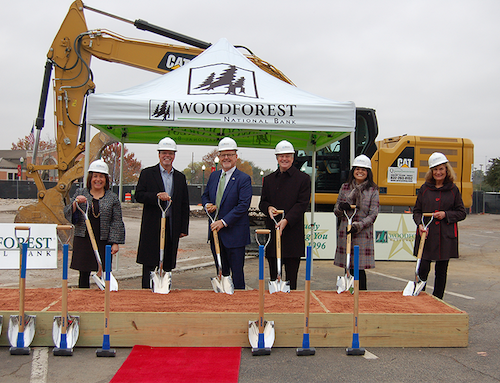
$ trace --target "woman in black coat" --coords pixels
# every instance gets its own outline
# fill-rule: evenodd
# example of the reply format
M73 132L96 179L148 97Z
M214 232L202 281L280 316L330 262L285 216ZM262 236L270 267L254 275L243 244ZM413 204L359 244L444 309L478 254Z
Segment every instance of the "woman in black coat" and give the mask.
M444 294L447 277L447 271L450 258L458 258L458 222L466 219L466 213L460 192L454 182L456 176L448 160L444 154L436 152L429 157L429 169L425 177L425 182L419 190L413 214L413 218L418 227L415 243L414 254L417 254L422 232L425 230L421 220L423 213L433 213L433 220L428 228L419 271L419 276L423 281L427 281L431 262L435 260L435 278L433 295L442 299Z
M77 208L76 204L80 204L80 208L84 211L88 202L88 215L96 241L104 271L105 267L105 245L111 245L111 253L116 254L119 249L119 244L125 243L125 228L122 218L121 205L117 195L109 189L108 166L103 160L95 160L89 167L86 188L78 188L71 199L71 203L64 208L65 217L75 225L75 229L72 256L70 268L79 271L79 288L90 288L90 272L98 270L98 265L86 226L84 217Z

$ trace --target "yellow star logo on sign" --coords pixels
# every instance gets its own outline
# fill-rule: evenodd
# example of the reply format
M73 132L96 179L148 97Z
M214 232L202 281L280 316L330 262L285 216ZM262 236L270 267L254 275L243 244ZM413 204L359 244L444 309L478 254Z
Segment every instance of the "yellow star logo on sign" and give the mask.
M401 215L398 226L396 231L388 231L388 240L392 242L391 249L389 253L389 259L391 258L401 251L405 252L410 255L413 255L413 245L415 238L415 232L409 230L403 217L403 215Z

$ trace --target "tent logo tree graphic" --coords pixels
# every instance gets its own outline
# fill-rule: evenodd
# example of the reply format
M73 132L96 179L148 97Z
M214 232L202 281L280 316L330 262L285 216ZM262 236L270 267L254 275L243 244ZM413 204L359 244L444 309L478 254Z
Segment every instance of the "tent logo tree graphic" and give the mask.
M257 86L256 85L255 74L253 71L241 68L234 65L233 64L214 64L201 67L190 68L188 91L188 95L224 94L244 97L249 98L258 98Z
M173 112L174 106L172 101L154 102L152 99L150 102L150 111L154 106L154 111L149 113L152 119L160 119L164 121L173 121L174 119Z

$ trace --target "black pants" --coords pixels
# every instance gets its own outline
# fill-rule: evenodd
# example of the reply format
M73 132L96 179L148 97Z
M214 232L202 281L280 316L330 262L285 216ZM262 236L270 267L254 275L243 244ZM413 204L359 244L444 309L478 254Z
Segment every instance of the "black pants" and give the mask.
M435 261L435 273L434 288L433 295L441 299L443 298L447 279L447 272L449 260L443 261ZM426 281L430 272L431 261L422 259L419 269L419 276L421 280ZM425 286L423 290L425 291Z
M285 275L282 279L290 282L290 290L297 290L297 280L298 272L300 264L300 258L281 258L281 262L284 267L285 271ZM270 274L270 280L273 281L277 279L277 258L273 258L267 257L268 261Z
M81 288L90 288L90 276L91 272L89 271L80 271L79 274L79 278L78 287Z
M367 290L367 284L366 273L364 269L360 269L359 272L359 290ZM354 269L350 269L350 273L353 277L354 275Z

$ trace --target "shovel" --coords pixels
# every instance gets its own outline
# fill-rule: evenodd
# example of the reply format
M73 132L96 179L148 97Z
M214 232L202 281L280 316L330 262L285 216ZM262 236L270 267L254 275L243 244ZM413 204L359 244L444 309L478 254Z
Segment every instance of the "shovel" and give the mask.
M224 293L232 295L234 292L234 287L233 282L231 276L222 276L222 264L220 252L220 247L219 243L217 230L212 230L213 237L215 250L216 254L218 275L211 279L212 287L216 293ZM206 213L210 218L213 224L215 221L215 217L214 219L205 208Z
M68 316L68 306L67 302L68 292L68 260L69 246L68 242L71 240L72 234L67 237L67 242L63 244L63 265L62 288L62 309L61 316L54 316L53 327L53 332L52 332L54 344L53 355L56 356L72 356L73 352L73 348L77 341L79 333L80 316ZM72 230L75 228L71 225L58 225L57 230ZM59 236L58 238L62 245L62 242Z
M351 233L349 233L352 227L352 222L353 218L357 211L356 205L351 205L351 209L354 209L353 213L349 216L344 209L344 214L348 220L347 227L346 250L346 263L345 276L337 276L337 293L339 294L345 291L349 291L352 294L354 291L354 279L352 275L350 275L351 241Z
M19 316L10 316L8 335L9 341L11 345L10 350L10 355L30 355L30 346L35 334L35 329L36 315L25 315L25 308L26 267L30 227L15 226L15 231L20 230L28 230L28 237L26 241L21 244L20 265L20 278L19 283L20 301Z
M249 321L249 330L248 334L250 343L252 347L252 355L255 356L270 355L272 346L275 338L274 321L264 321L264 295L265 291L264 278L264 251L269 243L271 238L269 229L256 229L256 240L259 245L259 321ZM259 243L258 234L267 235L268 237L267 242L264 244Z
M77 202L76 206L84 216L85 221L94 252L98 265L98 269L97 273L92 273L92 278L101 291L105 289L105 283L103 279L103 271L101 259L99 253L98 247L96 241L90 221L88 217L88 211L89 205L87 200L86 203L86 209L84 212L81 208ZM118 285L117 281L111 273L110 287L111 291L118 291Z
M281 292L290 293L290 281L281 281L281 240L280 229L276 227L276 248L277 270L277 279L274 281L269 281L269 293L272 294L277 292ZM276 213L278 215L282 214L282 220L284 217L284 210L277 210ZM277 227L278 223L275 219L274 216L271 216Z
M415 274L415 281L409 281L406 286L403 292L403 296L418 296L425 286L427 281L422 281L419 276L419 269L423 252L425 242L427 235L427 230L429 226L433 219L433 213L423 213L421 222L424 227L425 231L422 232L417 255L417 260ZM427 224L424 223L424 217L432 217Z
M166 232L166 214L170 206L172 201L168 199L167 205L165 209L163 209L160 199L158 197L158 204L162 212L161 222L160 239L160 258L159 265L150 275L153 293L168 294L170 291L172 281L171 278L171 272L165 272L163 268L164 259L164 255Z
M353 322L353 328L352 347L346 348L346 355L361 356L365 354L365 349L360 347L359 340L358 324L359 314L359 247L357 244L354 248L354 299Z
M305 285L304 324L304 329L302 347L296 349L296 356L311 356L315 355L315 348L310 348L309 335L309 325L310 303L310 287L311 277L312 255L312 249L309 244L306 251L306 272Z
M110 273L111 265L111 246L106 244L105 261L106 266L105 279L105 304L104 321L103 342L102 347L96 350L96 357L116 357L116 350L110 348L110 333L109 329L110 317L110 284L111 271Z

